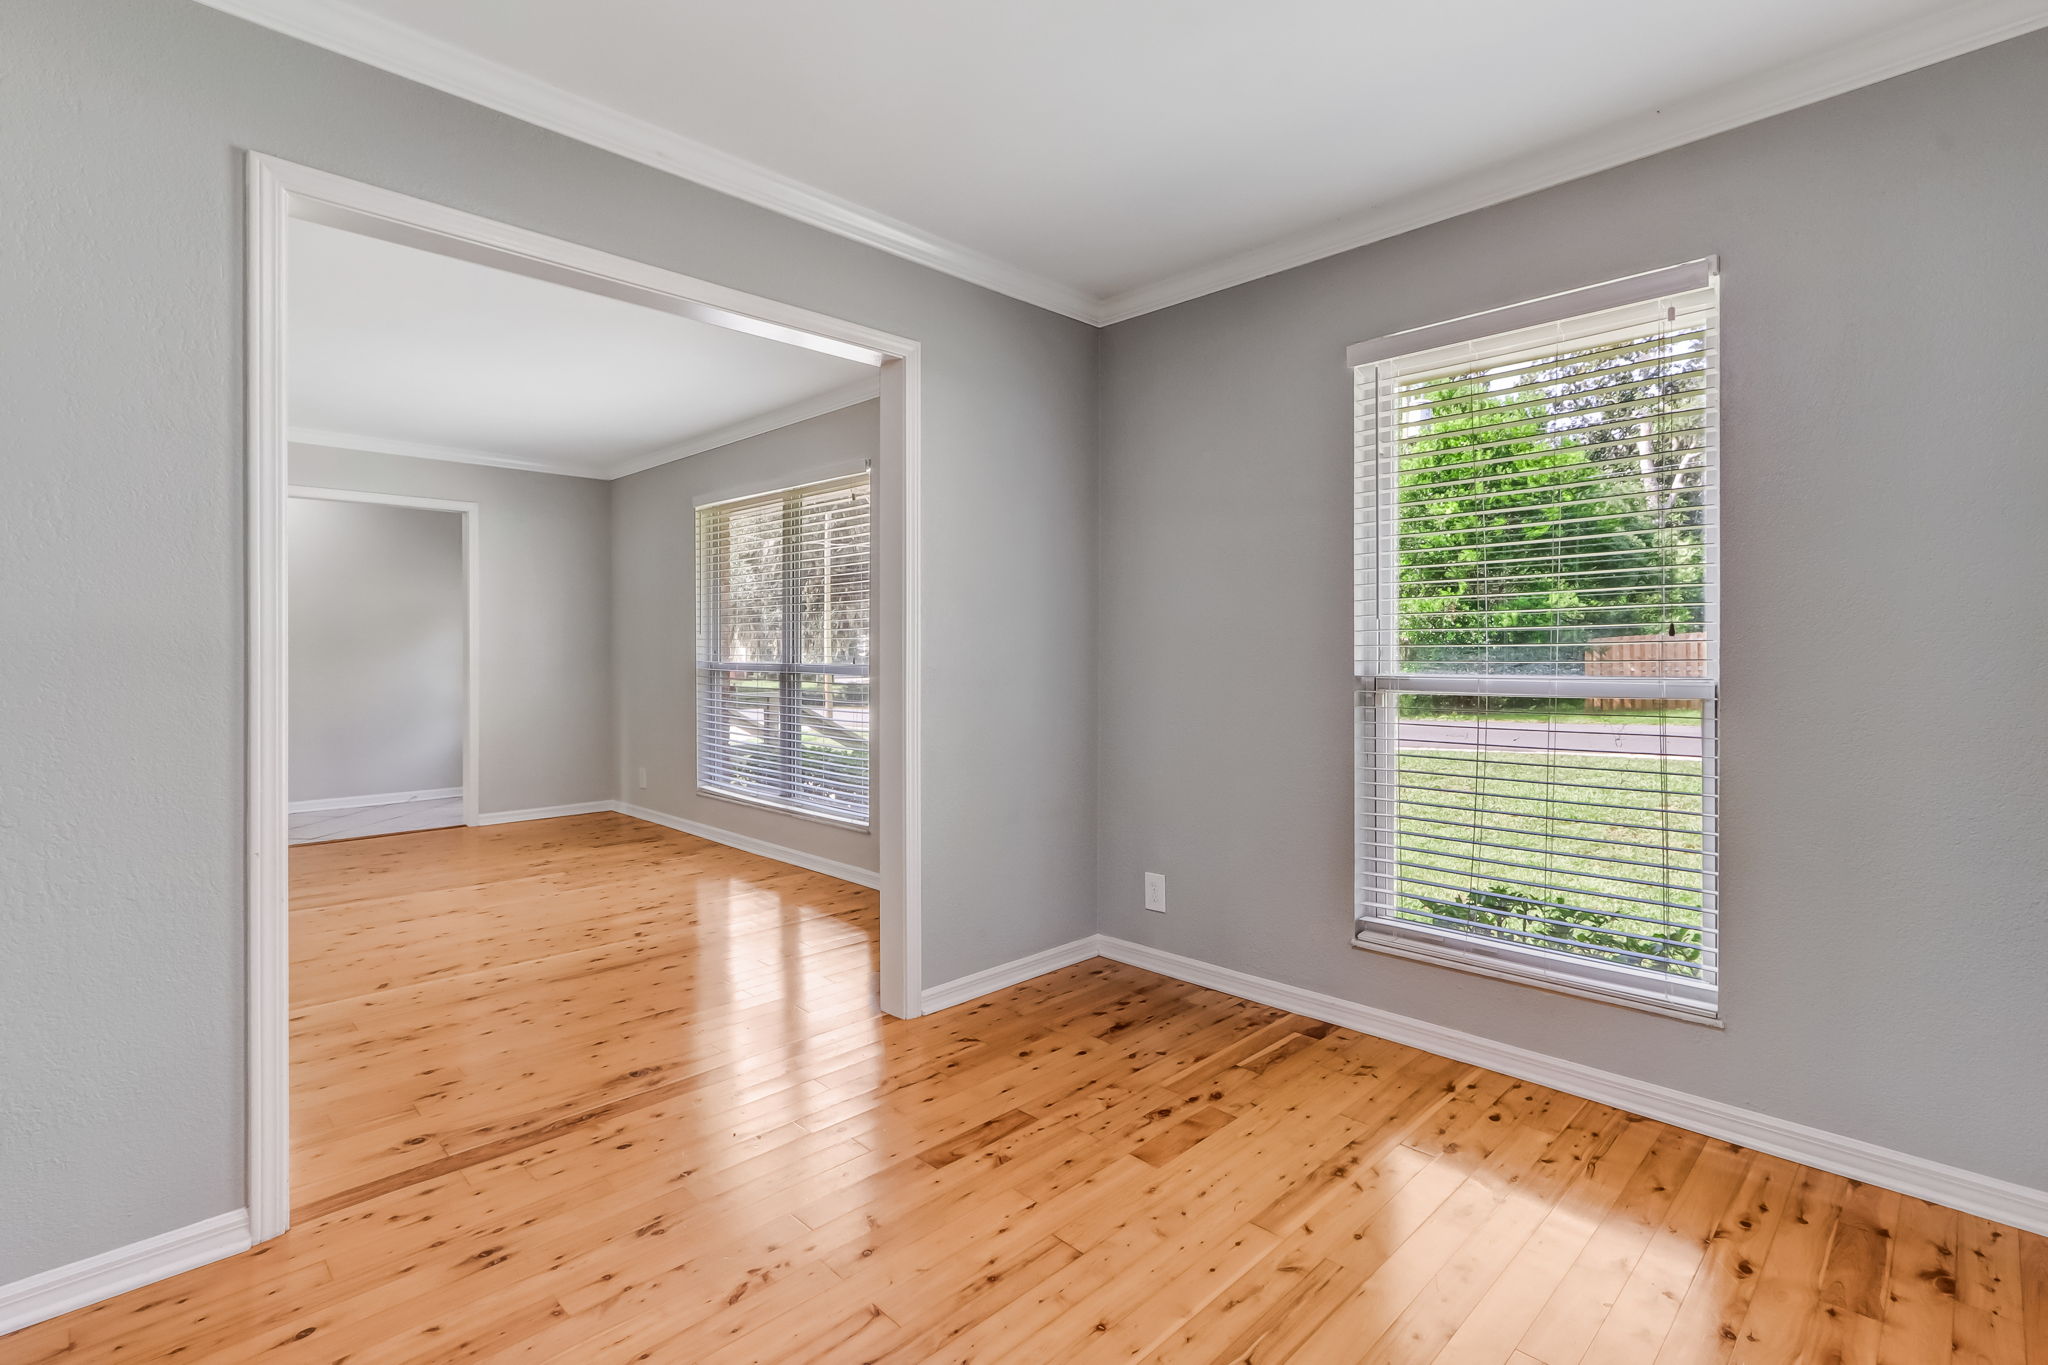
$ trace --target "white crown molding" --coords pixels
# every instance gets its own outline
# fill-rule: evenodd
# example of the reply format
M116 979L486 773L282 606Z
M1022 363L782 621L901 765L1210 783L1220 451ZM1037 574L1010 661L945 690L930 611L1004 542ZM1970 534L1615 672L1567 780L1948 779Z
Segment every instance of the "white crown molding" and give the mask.
M2048 0L1987 0L1953 7L1801 62L1787 64L1549 152L1521 157L1424 192L1102 298L1024 270L543 81L339 0L198 0L203 4L989 289L1098 326L1113 324L1627 163L2048 26Z
M1217 965L1102 934L1097 941L1102 956L1163 975L1348 1028L1521 1079L1856 1180L1863 1181L2042 1235L2048 1235L2048 1193L1719 1101Z
M198 0L212 8L675 175L730 196L1020 300L1087 322L1095 321L1096 301L1083 291L1037 275L687 137L560 88L415 29L337 0Z
M877 375L791 403L762 414L606 466L590 467L513 457L469 448L444 446L326 429L292 427L288 438L290 443L582 478L612 480L686 458L879 397L881 384Z
M631 458L607 469L601 477L615 479L640 472L846 408L859 403L880 398L880 384L878 375L791 403L773 410Z
M249 1210L239 1209L53 1269L0 1287L0 1337L79 1308L248 1250L252 1244Z
M1834 50L1817 59L1785 65L1554 150L1516 159L1397 201L1115 294L1101 301L1093 321L1104 327L1669 150L2048 26L2048 0L1987 0L1979 4L1958 6Z
M595 470L559 463L526 459L471 449L392 439L354 433L294 426L288 433L288 443L310 445L413 458L435 460L573 477L603 479L606 475Z

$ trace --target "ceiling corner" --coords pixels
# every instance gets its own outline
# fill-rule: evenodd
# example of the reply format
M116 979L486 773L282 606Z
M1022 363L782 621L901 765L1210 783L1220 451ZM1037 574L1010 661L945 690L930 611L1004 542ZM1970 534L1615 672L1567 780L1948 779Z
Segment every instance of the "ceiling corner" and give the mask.
M1191 267L1103 298L963 245L555 85L341 0L197 0L197 2L987 289L1098 327L1117 323L1671 149L2048 26L2048 0L1974 0L1752 75L1595 134L1452 178L1424 191Z
M1019 300L1094 325L1100 325L1100 301L1085 292L1018 267L607 106L339 0L195 0L211 8L668 173L729 196Z

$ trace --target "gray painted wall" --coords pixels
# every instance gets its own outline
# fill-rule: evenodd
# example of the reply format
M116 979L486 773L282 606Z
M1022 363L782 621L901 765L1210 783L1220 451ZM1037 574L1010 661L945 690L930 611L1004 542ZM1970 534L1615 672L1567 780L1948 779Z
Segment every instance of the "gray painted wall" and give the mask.
M696 788L695 626L695 504L857 472L879 454L880 402L869 401L613 481L615 657L619 736L617 788L625 802L868 869L879 867L876 836L699 794ZM636 785L643 766L648 780L644 790Z
M615 795L611 763L613 720L609 488L600 480L296 444L289 452L293 484L475 502L480 555L478 811L480 815L610 799Z
M294 497L288 504L290 798L300 801L461 787L465 720L466 616L461 515L452 512Z
M242 1206L243 1197L242 149L252 148L917 339L925 345L925 965L939 982L1092 932L1092 467L1094 334L1089 328L181 0L13 0L0 11L0 162L8 192L0 346L7 494L0 507L0 866L6 951L0 957L0 1284ZM996 768L978 743L992 706L1036 738ZM487 789L490 803L516 806L526 795Z
M1679 150L1119 325L1104 334L1099 613L1099 890L1103 931L2039 1187L2048 1185L2047 842L2040 796L2048 787L2048 635L2041 612L2048 569L2044 300L2048 298L2048 34L2037 34ZM1342 356L1349 342L1715 252L1725 267L1725 619L1724 794L1725 1032L1347 948L1351 896L1350 397ZM1168 875L1170 913L1142 911L1141 872Z
M2048 774L2044 636L2039 301L2046 293L2045 35L2032 36L1703 143L1116 327L1105 335L179 0L15 0L0 19L0 161L11 196L0 358L9 496L0 500L0 933L0 1284L238 1207L242 1198L241 149L251 147L923 340L926 346L925 962L934 983L1074 938L1109 931L2041 1186L2048 1090L2031 1082L2048 1042L2038 798ZM1727 266L1726 1032L1719 1032L1349 950L1348 341L1711 252ZM992 709L1034 740L990 764L981 741ZM1139 871L1170 874L1171 914L1137 910Z

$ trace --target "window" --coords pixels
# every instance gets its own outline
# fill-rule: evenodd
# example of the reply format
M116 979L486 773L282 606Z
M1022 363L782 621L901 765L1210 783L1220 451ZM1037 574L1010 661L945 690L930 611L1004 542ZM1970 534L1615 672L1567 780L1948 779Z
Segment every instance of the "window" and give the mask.
M698 608L698 788L706 793L865 829L869 822L870 493L866 474L700 507L697 512Z
M1712 262L1701 262L1352 347L1356 392L1357 941L1360 945L1695 1018L1715 1016L1719 969L1715 887L1717 602L1716 591L1717 370L1716 287Z

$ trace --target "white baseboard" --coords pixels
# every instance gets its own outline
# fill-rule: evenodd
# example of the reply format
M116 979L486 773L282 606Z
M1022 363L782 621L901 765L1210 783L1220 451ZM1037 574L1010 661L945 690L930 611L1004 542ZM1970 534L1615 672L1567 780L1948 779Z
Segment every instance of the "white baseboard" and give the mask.
M474 824L485 826L603 812L615 812L757 855L873 889L880 889L880 874L856 866L629 803L609 800L479 814Z
M298 801L289 802L288 810L293 813L348 809L431 800L459 798L463 795L463 787L457 786L448 788Z
M625 815L692 835L730 847L873 889L880 889L879 873L834 860L626 802L616 802L608 807Z
M2043 1235L2048 1235L2048 1193L1637 1079L1124 940L1101 935L1098 951L1110 959L1543 1085L1713 1137Z
M616 808L616 803L607 800L496 812L479 813L473 823L478 826L496 825L612 811Z
M1018 984L1049 972L1103 955L1099 935L1092 935L1002 964L924 990L920 998L924 1013L940 1011L986 994Z
M252 1244L248 1211L244 1208L56 1268L0 1287L0 1336L249 1249Z

